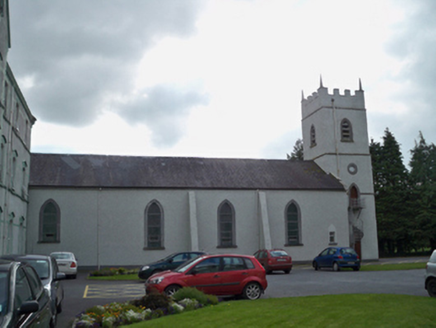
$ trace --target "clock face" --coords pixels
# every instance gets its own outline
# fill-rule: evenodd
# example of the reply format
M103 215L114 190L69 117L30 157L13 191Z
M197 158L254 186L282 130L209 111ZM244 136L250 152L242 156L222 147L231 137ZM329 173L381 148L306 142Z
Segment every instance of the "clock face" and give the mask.
M347 167L349 173L354 175L355 174L356 174L358 170L357 166L353 163L352 163L348 165L348 169Z

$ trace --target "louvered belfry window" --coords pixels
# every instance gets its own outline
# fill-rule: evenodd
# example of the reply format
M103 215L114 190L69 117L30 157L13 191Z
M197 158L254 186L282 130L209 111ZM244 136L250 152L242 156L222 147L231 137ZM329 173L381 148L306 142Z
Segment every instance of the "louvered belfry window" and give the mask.
M343 119L341 123L341 141L350 142L348 141L353 141L352 125L348 119Z

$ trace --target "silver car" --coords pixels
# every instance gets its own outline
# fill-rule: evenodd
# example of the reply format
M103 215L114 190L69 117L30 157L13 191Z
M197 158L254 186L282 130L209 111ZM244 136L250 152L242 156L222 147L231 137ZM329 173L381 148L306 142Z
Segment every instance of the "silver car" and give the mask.
M425 288L428 292L428 294L432 297L436 297L436 250L434 250L426 266L425 284Z
M65 274L60 272L59 271L56 261L53 257L44 255L37 255L27 254L25 255L4 255L0 258L19 262L26 263L34 268L40 279L44 287L48 292L50 296L50 305L52 316L52 323L55 325L57 318L57 314L62 312L62 303L64 296L64 292L62 284L60 280L62 280L66 278Z

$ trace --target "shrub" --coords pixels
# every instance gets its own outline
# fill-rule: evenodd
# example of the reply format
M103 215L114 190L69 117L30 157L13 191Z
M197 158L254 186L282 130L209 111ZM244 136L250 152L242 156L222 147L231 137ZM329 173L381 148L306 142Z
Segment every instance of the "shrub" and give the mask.
M212 305L218 304L218 299L216 296L212 295L208 295L199 290L195 288L189 287L184 287L172 295L173 299L177 302L186 299L190 299L197 300L200 304L205 305L214 304Z
M131 301L131 304L137 307L144 307L153 310L164 308L162 309L168 309L172 301L170 297L163 293L151 293L139 299Z

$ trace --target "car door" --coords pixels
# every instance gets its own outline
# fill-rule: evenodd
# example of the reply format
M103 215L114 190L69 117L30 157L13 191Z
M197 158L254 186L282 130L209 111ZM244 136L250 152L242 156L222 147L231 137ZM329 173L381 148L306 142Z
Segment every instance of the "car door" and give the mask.
M198 263L185 274L184 281L188 286L197 288L207 294L220 295L221 282L220 267L220 257L211 257L203 260Z
M15 292L14 307L16 310L20 308L23 303L29 301L37 301L39 305L39 311L31 313L19 315L18 320L18 327L49 327L51 318L51 313L49 301L49 296L47 290L42 285L35 271L30 267L22 267L17 270L15 281Z
M52 276L51 282L52 286L53 293L57 296L53 299L55 299L55 306L60 310L61 306L58 305L61 304L64 296L63 286L62 283L58 278L59 269L56 260L53 258L51 258Z
M325 266L331 267L333 266L333 262L334 262L336 258L335 254L336 256L337 249L335 248L330 248L326 256L325 257Z
M328 248L324 250L319 254L318 263L319 261L319 266L322 267L329 266L328 261L328 253L329 255L330 248Z
M243 258L230 256L232 257L223 257L222 259L223 265L222 269L219 273L221 277L221 287L220 292L224 295L236 295L242 293L243 286L242 282L249 276L249 273Z

